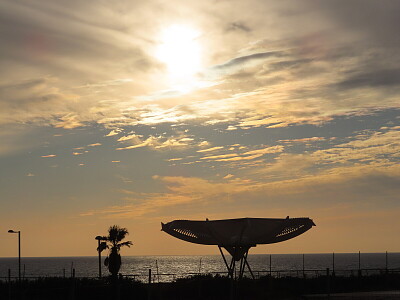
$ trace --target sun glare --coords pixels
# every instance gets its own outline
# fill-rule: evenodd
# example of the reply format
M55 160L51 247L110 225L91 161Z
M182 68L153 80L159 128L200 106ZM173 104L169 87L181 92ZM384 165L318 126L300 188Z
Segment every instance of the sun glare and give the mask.
M174 25L166 28L161 34L161 41L156 54L158 59L166 65L170 79L175 80L187 80L192 77L200 70L201 64L201 54L199 42L198 43L199 32L189 27L181 25Z

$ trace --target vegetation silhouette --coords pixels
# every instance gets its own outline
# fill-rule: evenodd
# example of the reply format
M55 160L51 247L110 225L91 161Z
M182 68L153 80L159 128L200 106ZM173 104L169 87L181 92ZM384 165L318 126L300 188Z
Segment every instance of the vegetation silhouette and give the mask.
M118 225L114 225L109 227L108 231L108 235L101 238L104 242L100 243L100 245L97 250L101 252L106 249L109 249L109 253L108 257L104 260L104 265L107 266L110 273L113 278L117 278L118 273L122 264L120 252L121 247L127 246L129 247L134 244L130 241L122 242L129 233L127 229L118 226Z
M172 282L149 283L139 282L132 278L124 277L118 280L118 286L111 280L107 280L96 278L78 278L46 277L35 279L24 279L19 283L16 276L12 281L0 280L0 299L23 300L88 300L92 299L99 300L123 300L127 299L146 300L175 300L179 299L192 300L232 300L263 300L267 299L286 300L313 299L399 299L398 292L400 281L400 274L397 269L393 269L386 274L385 270L378 274L363 276L332 276L320 275L316 277L279 277L263 276L254 280L246 277L239 280L233 280L225 276L206 274L177 279ZM348 292L371 292L371 295L357 296L349 295L345 298L345 295L341 294L334 296L333 293L345 293ZM388 291L379 295L378 291Z

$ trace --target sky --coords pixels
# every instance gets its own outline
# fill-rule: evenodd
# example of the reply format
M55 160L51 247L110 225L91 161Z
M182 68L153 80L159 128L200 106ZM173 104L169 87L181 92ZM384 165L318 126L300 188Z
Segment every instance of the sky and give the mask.
M400 34L400 1L320 1L314 0L184 1L126 0L106 1L0 0L0 240L0 257L17 255L17 236L6 232L10 229L21 231L22 256L96 256L96 235L105 235L109 226L116 224L129 230L134 246L122 250L122 255L163 255L218 254L216 247L191 244L174 238L161 231L160 223L180 219L210 220L249 217L273 218L310 217L318 225L297 238L277 244L256 246L251 253L399 252L400 196Z

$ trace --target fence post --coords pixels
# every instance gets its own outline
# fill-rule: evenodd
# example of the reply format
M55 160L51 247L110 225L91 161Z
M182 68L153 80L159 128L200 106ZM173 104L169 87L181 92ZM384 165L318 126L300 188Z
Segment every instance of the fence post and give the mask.
M151 270L149 267L148 272L148 279L147 294L147 298L148 300L152 299L152 293L151 280L152 282L151 277Z
M326 269L327 283L327 293L329 299L330 296L330 269L328 268Z
M75 276L75 268L72 268L71 273L72 273L71 284L69 292L69 298L67 299L75 300L75 291L76 287Z
M333 251L332 256L332 277L335 277L335 254Z
M386 273L388 273L388 251L386 251L385 258L385 265Z
M271 277L272 275L272 256L270 253L269 262L269 268L270 270L269 271Z
M302 258L302 266L303 278L305 278L305 256L303 253Z
M360 278L362 274L360 273L362 273L361 270L361 253L359 250L358 261L358 275Z
M8 296L9 300L13 299L12 298L11 293L11 269L8 269Z

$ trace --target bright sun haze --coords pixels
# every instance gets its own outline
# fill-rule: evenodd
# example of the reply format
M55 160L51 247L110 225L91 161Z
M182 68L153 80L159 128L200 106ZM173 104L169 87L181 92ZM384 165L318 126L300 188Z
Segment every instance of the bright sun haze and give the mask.
M193 77L201 68L201 48L198 39L200 35L198 31L188 26L182 25L171 25L163 30L160 35L160 43L158 46L156 55L158 59L166 65L168 73L168 77L173 81L179 81Z

